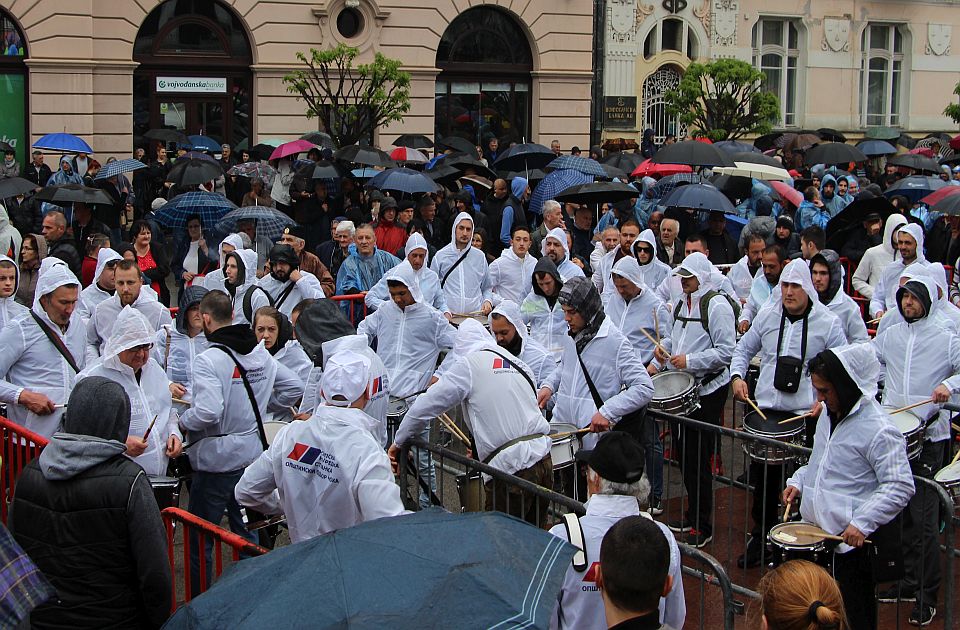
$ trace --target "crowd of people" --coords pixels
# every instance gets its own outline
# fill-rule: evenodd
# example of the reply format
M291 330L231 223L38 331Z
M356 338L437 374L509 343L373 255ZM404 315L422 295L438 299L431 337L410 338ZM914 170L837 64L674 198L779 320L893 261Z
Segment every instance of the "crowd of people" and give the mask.
M273 544L267 528L251 532L250 522L283 514L293 543L406 510L395 477L409 448L423 508L436 501L438 470L428 449L432 420L459 407L472 457L504 473L553 489L551 423L582 429L576 471L564 491L586 502L586 512L549 530L578 547L551 620L556 628L681 628L686 617L678 543L709 549L713 539L715 434L692 423L671 429L688 505L679 519L652 520L664 513L664 444L647 409L656 398L658 377L675 371L690 375L700 402L687 415L720 426L730 396L758 407L742 421L747 432L780 434L769 425L789 417L814 451L805 464L750 458L752 532L738 565L756 568L766 553L769 530L785 507L841 541L830 555L830 572L805 562L788 562L765 576L760 586L763 627L877 628L877 601L913 601L910 623L928 625L936 613L940 582L938 497L914 482L914 475L930 478L950 460L950 418L939 406L960 394L960 296L943 267L956 262L960 222L903 197L882 198L901 172L801 166L790 151L782 156L805 200L796 205L760 180L738 205L745 227L734 236L724 212L662 206L655 180L638 180L636 197L597 207L551 200L530 208L533 184L519 174L476 185L475 170L452 188L413 197L367 189L351 177L301 182L283 159L270 183L228 174L201 186L246 204L273 206L293 220L276 243L262 237L252 220L223 236L193 215L183 230L165 231L152 214L179 191L165 180L173 162L159 145L147 168L106 180L92 180L99 165L87 155L65 156L52 174L39 151L21 174L39 184L84 183L117 190L115 206L49 207L28 194L4 201L0 226L6 256L0 257L0 395L9 419L50 440L39 459L26 467L13 502L10 531L58 589L59 598L33 613L37 626L161 624L170 610L169 568L151 481L190 470L188 511L252 541ZM485 476L481 505L547 528L547 506L499 477ZM900 536L883 550L902 556L903 576L879 593L864 541L896 527ZM839 251L827 248L826 223L847 207L872 201L881 209L858 218ZM922 437L908 445L888 410L911 405ZM192 545L192 586L199 589L202 553L210 572L210 543ZM391 406L401 398L410 406L399 422L391 421ZM227 170L235 163L228 144L217 158ZM468 163L494 168L480 150ZM109 620L92 608L110 599Z

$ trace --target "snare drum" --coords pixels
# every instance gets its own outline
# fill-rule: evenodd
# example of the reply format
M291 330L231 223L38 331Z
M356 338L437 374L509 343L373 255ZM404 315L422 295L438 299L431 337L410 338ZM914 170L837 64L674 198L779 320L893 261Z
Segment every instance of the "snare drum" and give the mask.
M782 425L778 422L794 416L796 413L773 410L763 410L767 418L765 421L756 411L752 411L745 415L743 419L742 430L748 434L777 440L789 444L803 446L805 435L805 420L801 418ZM782 464L796 460L798 456L788 449L749 440L744 440L742 447L744 452L753 460L773 464Z
M462 315L453 315L450 321L453 326L458 328L462 322L468 319L473 319L481 323L489 332L490 330L489 320L487 316L477 315L472 315L468 316Z
M460 500L462 513L469 512L480 512L484 511L485 503L485 490L480 471L471 471L471 472L458 475L456 478L457 489Z
M391 397L388 402L387 415L387 438L388 444L392 444L397 431L408 410L408 405L405 399Z
M956 508L960 509L960 461L953 463L937 472L934 477L934 480L941 484L951 497Z
M771 563L775 567L789 560L800 559L807 560L825 567L829 566L830 554L824 532L814 524L805 522L789 522L778 524L772 527L768 534L768 539L773 548Z
M148 475L148 479L160 510L170 507L177 507L178 505L180 480L172 477Z
M924 425L918 416L914 415L911 411L904 411L894 414L890 414L891 408L885 407L885 411L889 414L891 419L903 435L906 443L906 448L908 459L913 460L919 457L923 448L924 430Z
M571 466L575 463L575 455L580 447L580 442L579 435L574 434L565 436L558 438L554 438L554 434L569 433L578 430L577 426L572 424L555 422L550 422L551 452L551 456L553 464L553 470L559 470Z
M272 444L280 431L289 424L288 422L276 421L270 421L262 423L268 446Z
M680 370L669 370L653 375L654 393L649 404L649 408L676 415L687 415L697 410L700 406L697 381L691 372Z

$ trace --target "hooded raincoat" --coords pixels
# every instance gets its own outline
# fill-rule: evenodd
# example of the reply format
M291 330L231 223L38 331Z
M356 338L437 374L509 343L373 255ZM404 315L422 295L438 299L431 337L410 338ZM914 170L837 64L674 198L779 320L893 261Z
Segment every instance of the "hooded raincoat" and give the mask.
M857 344L830 349L848 376L859 388L862 395L844 418L821 417L817 424L812 454L808 463L798 469L786 484L799 489L803 498L800 509L803 520L814 523L830 534L840 535L850 523L868 537L877 527L890 521L906 506L914 491L914 484L901 433L875 400L879 367L873 348L867 344ZM837 548L838 553L846 553L853 548L841 543Z
M236 250L240 250L244 248L243 239L239 233L234 233L225 237L218 246L219 258L219 267L205 275L202 279L202 285L209 290L218 290L227 292L224 284L225 280L223 271L226 260L226 255L223 249L224 244L233 246Z
M256 265L257 253L248 249L239 249L226 256L235 258L238 268L237 286L225 281L223 288L219 289L230 296L233 304L234 312L233 324L253 324L250 320L259 308L270 305L270 299L264 289L258 285L255 269ZM244 306L245 297L249 291L250 301L249 319L245 313Z
M752 275L749 268L748 257L745 255L730 268L727 275L738 297L743 305L749 299L756 273L761 272L762 264Z
M111 335L104 345L103 354L99 361L89 366L77 376L78 380L93 376L104 377L121 385L130 400L130 417L129 434L143 437L155 416L156 422L147 438L147 449L134 459L148 475L166 475L168 459L165 453L168 438L173 435L182 440L182 436L177 425L178 418L173 409L169 386L170 382L161 366L152 357L147 360L138 375L128 366L120 361L119 353L142 345L153 344L157 332L140 312L126 305L119 313Z
M852 277L853 288L866 298L872 298L876 287L886 266L895 260L897 253L895 241L896 232L908 222L902 214L891 214L886 220L883 232L883 238L880 244L867 249Z
M567 236L563 229L558 227L549 231L544 238L541 244L541 251L543 256L546 257L546 245L548 240L553 239L560 243L564 251L564 258L557 266L558 271L564 282L573 277L584 277L583 270L570 260L570 249L569 251Z
M14 265L15 281L13 292L9 297L0 298L0 330L9 322L28 313L28 308L16 302L16 295L20 280L20 269L16 262L12 259L6 256L0 255L0 262L7 262Z
M525 254L523 258L518 257L511 247L506 247L502 252L499 257L489 265L489 271L490 287L493 294L504 300L509 300L519 304L532 289L533 270L537 262L536 258L530 253Z
M824 263L830 270L830 283L826 292L819 294L821 303L826 305L839 319L842 325L847 342L851 344L869 342L870 340L860 309L856 302L842 290L842 269L839 256L834 250L824 249L811 259L811 265L816 262Z
M627 303L615 288L610 294L604 296L604 311L613 324L627 337L644 366L653 359L654 345L642 331L656 338L669 339L671 332L671 315L666 306L644 282L639 264L635 258L623 257L613 267L612 274L627 280L640 289L640 293Z
M530 336L539 342L559 359L562 350L561 343L568 333L568 326L565 320L562 308L557 297L563 284L555 265L550 259L545 256L539 259L534 269L534 276L538 273L545 273L552 276L557 287L557 293L552 302L545 296L534 278L532 282L532 289L520 306L520 311L524 322L529 325Z
M924 255L924 234L923 229L920 225L913 223L907 223L900 229L898 234L909 234L917 243L916 257L913 262L905 264L898 253L893 261L885 266L870 301L870 314L890 310L896 307L896 292L899 287L899 278L906 267L916 264L926 268L929 264Z
M266 291L274 301L274 305L278 310L289 318L295 306L305 299L321 299L326 297L320 282L314 274L304 271L300 271L301 277L296 283L291 280L283 281L278 280L271 274L267 274L258 280L257 284ZM291 283L293 287L279 305L276 304Z
M483 252L471 246L474 221L467 212L460 212L451 226L451 241L436 253L429 267L437 274L449 309L453 313L469 314L480 310L485 301L494 304L486 258ZM456 238L456 225L465 220L469 221L471 226L471 235L464 250L457 249Z
M656 238L652 230L646 228L639 236L632 246L633 255L636 256L636 247L639 242L643 242L653 247L654 253L651 261L645 264L638 264L640 268L643 279L645 285L653 290L659 289L664 282L670 275L672 270L671 267L656 257L657 243Z
M751 359L759 354L762 360L756 390L756 403L760 408L801 413L808 411L817 398L809 376L801 379L797 393L788 393L776 389L773 384L778 356L788 356L809 361L821 351L846 345L846 340L840 320L825 306L819 302L819 297L813 285L809 268L804 260L799 259L789 262L781 274L780 283L801 284L810 301L806 315L793 321L785 315L781 299L771 303L760 311L750 327L737 344L730 367L731 377L745 378ZM807 340L806 349L802 347L803 329L806 324ZM783 330L782 343L778 344L781 326Z
M97 262L92 283L81 291L75 312L86 325L100 303L115 295L115 291L107 291L99 286L100 277L108 262L123 260L122 256L111 248L103 247L98 251Z
M503 300L492 312L490 317L491 321L494 314L504 316L516 330L521 342L521 350L518 356L531 370L538 389L547 388L553 393L558 389L559 374L555 356L539 342L531 337L523 320L518 305L510 300Z
M376 338L377 352L388 371L391 395L400 397L407 396L426 388L441 350L452 348L456 337L456 330L439 311L424 303L411 268L398 267L388 272L388 280L395 280L407 286L415 303L402 310L393 301L387 302L373 314L367 316L358 326L358 333L367 336L371 343Z
M0 202L0 255L19 261L22 239L21 235L17 229L11 224L8 213L5 207Z
M24 316L11 321L0 332L0 394L0 402L7 402L7 418L47 438L58 429L64 409L58 408L51 414L39 416L16 402L24 389L43 394L56 404L65 404L73 388L76 378L76 372L48 338L32 316ZM79 317L73 316L64 331L50 319L40 302L40 298L63 286L74 285L79 292L79 282L67 265L58 259L48 258L41 263L34 302L31 310L64 344L82 371L85 364L85 331Z
M102 353L105 342L111 336L118 317L123 307L120 302L120 297L116 293L97 304L86 324L87 330L87 346L86 353L88 363L93 363ZM142 314L155 331L160 330L163 325L171 321L169 310L157 299L157 294L146 286L142 286L137 298L131 306Z
M408 258L404 258L398 266L406 266L412 271L418 283L418 287L425 303L429 304L442 313L449 313L444 293L440 286L439 279L436 272L429 268L429 248L423 236L419 233L412 233L407 241L406 250L407 255L419 249L427 253L420 270L414 270ZM386 277L382 277L377 283L365 296L365 302L369 310L375 310L391 299Z
M202 286L192 286L186 288L180 297L179 308L174 324L166 324L157 332L153 350L153 357L160 366L164 368L167 377L170 381L182 385L187 391L181 398L188 401L192 400L193 390L193 368L197 357L209 347L206 336L202 331L192 338L189 334L186 319L189 309L196 306L208 291ZM186 409L185 405L178 403L173 406L180 414Z

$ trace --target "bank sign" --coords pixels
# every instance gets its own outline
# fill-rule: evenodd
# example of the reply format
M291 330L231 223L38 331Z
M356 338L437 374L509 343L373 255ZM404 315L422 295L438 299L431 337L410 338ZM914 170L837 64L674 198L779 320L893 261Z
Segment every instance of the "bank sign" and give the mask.
M227 93L227 78L183 77L174 77L158 76L156 79L156 91L159 93Z

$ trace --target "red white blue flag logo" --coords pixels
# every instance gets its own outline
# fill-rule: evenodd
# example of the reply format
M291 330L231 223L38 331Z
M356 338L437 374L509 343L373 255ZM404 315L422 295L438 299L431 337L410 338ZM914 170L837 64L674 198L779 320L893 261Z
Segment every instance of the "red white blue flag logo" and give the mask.
M497 358L493 360L493 369L509 369L513 368L512 364L508 361L501 358Z
M322 453L321 449L300 443L295 443L294 447L288 455L287 458L307 465L312 465Z
M374 379L371 385L370 390L370 398L381 392L383 388L382 383L382 376Z

